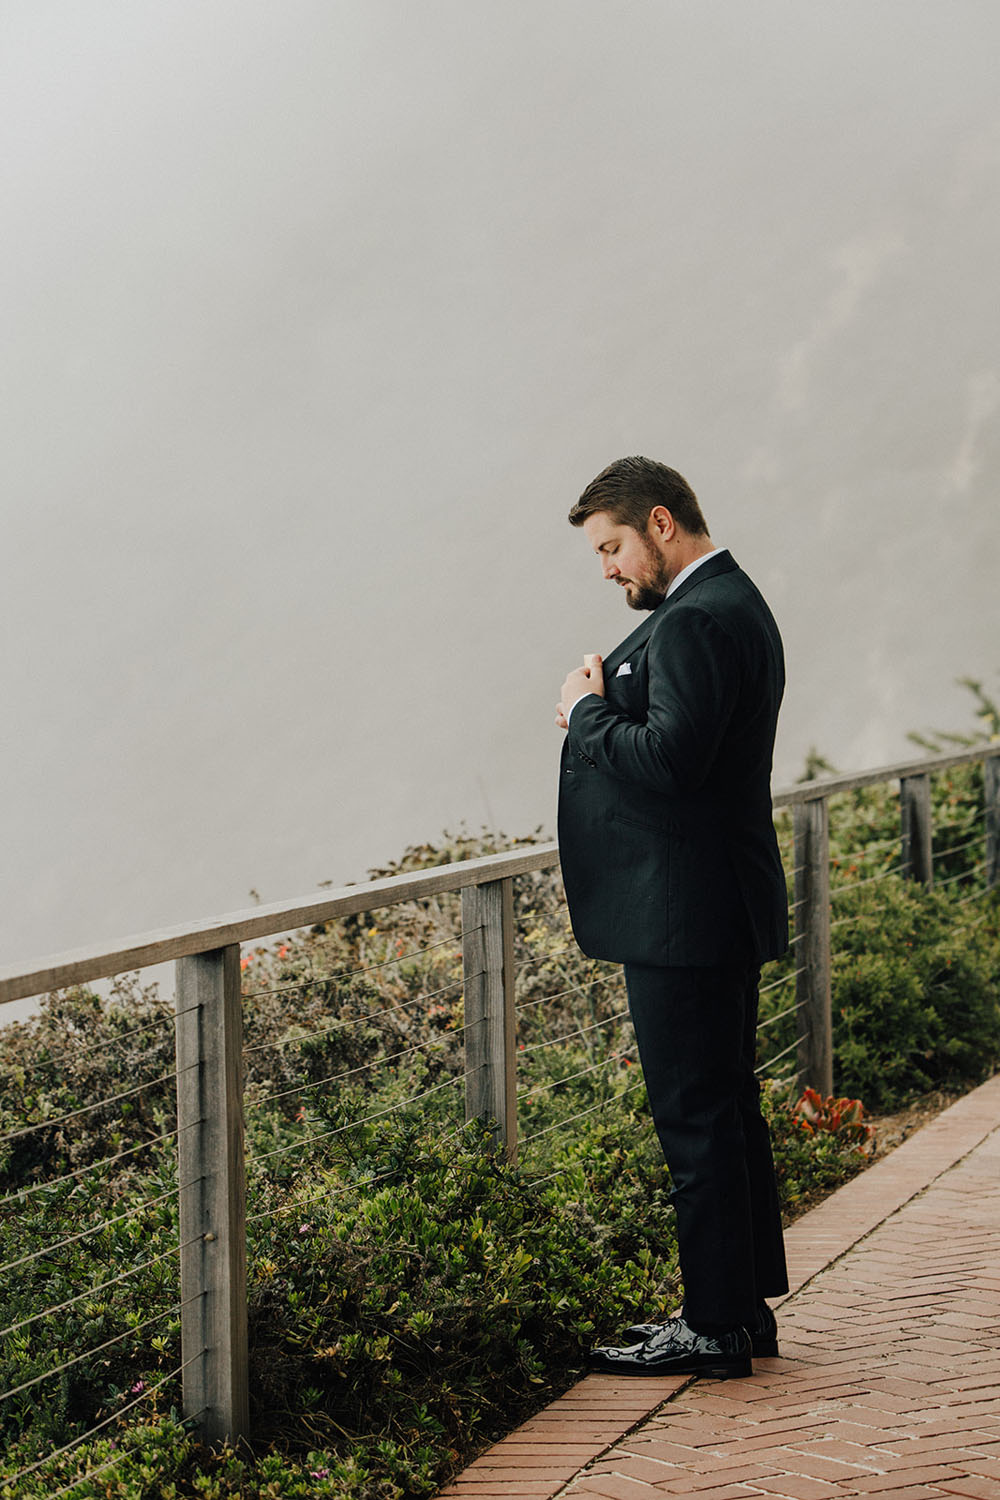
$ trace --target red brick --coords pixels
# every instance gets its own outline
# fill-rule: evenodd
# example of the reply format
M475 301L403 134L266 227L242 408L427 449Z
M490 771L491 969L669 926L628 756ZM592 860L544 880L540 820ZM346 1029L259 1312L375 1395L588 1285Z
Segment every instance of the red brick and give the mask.
M841 1487L807 1477L793 1474L784 1474L779 1476L758 1481L756 1486L763 1494L785 1497L789 1500L830 1500L830 1497L842 1496L846 1493Z
M572 1493L605 1495L610 1500L650 1500L654 1493L648 1485L615 1475L595 1475L588 1472L574 1483Z
M698 1490L699 1500L748 1500L759 1500L760 1494L759 1489L737 1484L728 1483L720 1486ZM689 1492L683 1489L675 1489L671 1486L667 1493L683 1494ZM661 1485L657 1489L664 1489Z
M859 1478L856 1482L857 1494L877 1493L901 1488L904 1482L908 1484L926 1483L942 1486L944 1481L961 1477L961 1471L944 1465L909 1468L882 1475Z
M970 1476L942 1483L941 1487L947 1494L968 1497L972 1500L996 1500L1000 1495L1000 1481L983 1476Z
M648 1458L620 1452L616 1452L592 1464L591 1473L614 1473L649 1484L658 1484L685 1473L684 1466L661 1462Z
M945 1491L935 1485L916 1484L912 1485L906 1481L904 1477L900 1476L898 1481L901 1487L893 1490L885 1490L878 1492L880 1500L916 1500L916 1497L935 1497L940 1500L945 1496ZM843 1493L850 1494L850 1490Z
M526 1500L549 1500L562 1486L555 1488L551 1483L539 1484L529 1484L505 1480L501 1483L471 1483L463 1477L440 1492L440 1500L447 1496L449 1500L503 1500L507 1496L519 1496Z
M704 1462L705 1449L698 1449L673 1441L656 1437L652 1438L643 1435L630 1438L627 1451L642 1456L648 1456L668 1464L686 1464L701 1457Z

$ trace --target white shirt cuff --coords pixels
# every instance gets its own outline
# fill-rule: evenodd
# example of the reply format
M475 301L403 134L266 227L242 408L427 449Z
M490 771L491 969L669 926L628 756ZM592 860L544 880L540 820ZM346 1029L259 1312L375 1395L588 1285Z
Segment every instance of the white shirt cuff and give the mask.
M571 719L572 713L579 702L583 701L583 697L590 696L600 696L591 691L589 691L576 700L567 713L567 729Z

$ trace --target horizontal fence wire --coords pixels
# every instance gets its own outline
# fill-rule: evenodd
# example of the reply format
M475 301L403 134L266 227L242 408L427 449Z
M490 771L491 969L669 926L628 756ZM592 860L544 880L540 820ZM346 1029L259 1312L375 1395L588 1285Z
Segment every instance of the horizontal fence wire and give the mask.
M62 1124L137 1095L145 1091L179 1078L178 1070L173 1070L160 1077L60 1116L33 1122L27 1126L0 1136L0 1145L47 1128ZM181 1069L181 1073L201 1065L197 1061Z
M849 856L852 861L866 861L887 850L899 847L900 841L900 834L893 837L861 845ZM831 864L835 867L844 860L845 856L838 855L831 858Z
M597 980L589 980L584 984L572 984L568 990L556 990L555 995L539 995L537 1001L518 1001L516 1007L516 1011L528 1011L537 1005L552 1005L554 1001L565 1001L568 995L582 995L587 990L597 989L598 984L609 984L613 981L621 982L621 970L613 974L598 974Z
M438 1037L433 1037L391 1054L384 1054L370 1061L342 1071L319 1080L303 1082L291 1088L267 1095L253 1101L255 1108L286 1098L303 1094L311 1090L363 1073L370 1072L418 1052L454 1045L455 1041L469 1029L464 1025ZM482 1024L485 1020L484 1016L479 1022L470 1024Z
M242 1053L244 1058L259 1052L282 1047L310 1044L315 1040L338 1031L365 1024L378 1023L384 1018L399 1012L412 1009L463 985L469 979L477 978L483 971L465 978L458 978L435 990L393 1005L374 1009L356 1017L341 1018L327 1026L289 1037L278 1038L244 1047Z
M117 1163L154 1146L179 1138L181 1132L205 1123L204 1118L188 1123L181 1127L144 1141L119 1153L64 1174L56 1178L42 1180L22 1187L0 1199L0 1208L24 1199L36 1193L50 1189L75 1179L83 1179L95 1173L102 1168Z
M991 888L986 885L982 885L963 896L955 898L955 905L965 905L973 901L978 900L993 893L996 888ZM975 926L989 914L989 908L976 920Z
M453 947L462 940L456 936L437 941L408 953L400 954L378 962L353 969L324 975L314 975L302 980L266 989L243 992L243 999L253 999L272 996L317 985L331 984L397 965L443 947Z
M290 1144L252 1157L252 1162L256 1164L303 1149L317 1142L327 1140L401 1111L414 1103L418 1102L447 1087L462 1083L467 1075L458 1074L385 1109L346 1123L331 1130L312 1134Z
M344 1184L332 1190L326 1183L321 1185L304 1198L297 1198L277 1208L272 1208L247 1216L246 1226L267 1221L297 1211L302 1211L321 1200L325 1203L399 1176L399 1168L390 1168ZM459 1125L438 1139L445 1140L455 1138L464 1127Z
M201 1292L145 1319L140 1323L128 1328L102 1343L32 1378L18 1386L0 1394L0 1401L4 1401L64 1372L122 1342L153 1325L163 1322L181 1312L183 1308L201 1299L205 1293Z
M518 967L519 972L535 964L545 962L572 952L579 952L576 943L571 943L550 953L541 953L519 960Z
M601 1027L608 1025L629 1015L629 1011L626 1009L602 1020L550 1039L540 1042L518 1047L519 1055L531 1053L547 1048L586 1034Z
M973 880L986 871L987 866L985 860L967 870L947 877L935 877L935 887L945 887L964 880Z
M138 1266L93 1287L88 1288L62 1303L43 1310L0 1330L0 1338L5 1337L56 1313L65 1311L81 1302L95 1296L111 1287L129 1280L156 1265L179 1254L189 1246L206 1239L203 1233L156 1256Z
M797 1048L799 1044L797 1039L765 1062L755 1068L755 1074L760 1075L764 1073L778 1061Z
M247 1216L246 1221L247 1226L277 1218L288 1213L303 1212L311 1205L321 1200L326 1202L369 1187L398 1175L394 1168L343 1185L335 1190L323 1185L312 1194L303 1199L296 1199L284 1205Z
M979 901L993 893L989 887L982 886L955 900L955 905L966 905L973 901ZM966 929L971 930L982 924L992 913L992 908L988 905L979 915L972 920L965 923Z
M626 1085L625 1088L609 1095L607 1099L601 1101L539 1130L524 1138L522 1144L526 1146L532 1142L550 1133L608 1106L610 1104L623 1099L626 1095L643 1086L643 1081L640 1077L634 1082Z
M550 1003L576 993L582 993L601 984L605 984L614 981L621 981L621 972L617 971L606 975L601 975L594 979L581 984L575 984L561 991L535 999L518 1003L516 1009L520 1012L539 1005Z
M762 996L772 991L789 982L799 974L804 972L804 968L788 972L788 973L760 988L759 995Z
M872 917L873 913L866 913L864 914L851 914L837 919L830 922L829 929L831 933L840 927L847 925L855 925Z
M790 1015L794 1014L806 1006L807 1001L802 1000L793 1004L776 1014L759 1023L757 1027L758 1032L764 1030ZM798 973L805 972L802 969Z
M841 882L831 889L830 896L831 901L836 899L845 894L866 886L877 883L894 874L899 874L903 869L901 861L871 876L849 881Z
M936 859L942 859L982 844L986 833L982 831L960 844L942 848L934 846L932 856Z
M607 1055L602 1059L564 1077L541 1084L531 1088L527 1087L519 1088L516 1092L518 1098L526 1100L542 1093L548 1092L608 1066L612 1062L621 1060L627 1056L625 1052L614 1052Z
M203 1175L179 1188L173 1187L155 1197L143 1200L132 1208L112 1218L104 1218L90 1227L31 1253L17 1260L0 1265L0 1273L16 1269L94 1235L109 1227L140 1216L152 1208L176 1197L205 1179Z
M123 1417L128 1412L149 1399L157 1391L180 1375L192 1364L203 1357L207 1350L203 1349L158 1381L145 1388L142 1394L82 1434L5 1480L6 1485L12 1485L38 1471L57 1458L71 1451ZM58 1500L82 1483L91 1479L94 1474L102 1472L120 1462L123 1455L119 1454L96 1470L83 1472L61 1489L48 1496L46 1500Z
M161 1029L168 1026L173 1027L175 1020L174 1014L171 1012L155 1020L128 1031L89 1045L79 1048L74 1044L73 1051L74 1059L99 1051L104 1051L134 1037L156 1029Z

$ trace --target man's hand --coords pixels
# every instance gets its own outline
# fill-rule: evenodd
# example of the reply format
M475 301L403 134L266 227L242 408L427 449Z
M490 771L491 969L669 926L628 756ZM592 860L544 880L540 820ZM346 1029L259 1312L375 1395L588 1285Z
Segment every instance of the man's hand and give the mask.
M604 698L604 685L602 659L600 655L585 655L583 667L575 669L569 673L562 687L560 700L556 707L556 725L563 729L567 729L569 712L579 699L589 693L595 693Z

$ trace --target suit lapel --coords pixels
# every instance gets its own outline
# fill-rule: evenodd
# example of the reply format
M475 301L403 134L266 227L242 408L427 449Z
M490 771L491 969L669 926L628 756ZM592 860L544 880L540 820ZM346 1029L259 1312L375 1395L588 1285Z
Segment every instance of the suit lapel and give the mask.
M723 549L703 563L678 588L644 619L604 660L604 676L613 675L621 664L629 659L630 655L645 643L663 612L703 581L737 569L738 565L727 550Z
M627 638L616 647L604 660L604 676L612 675L623 662L646 641L663 606L662 604L652 611Z

